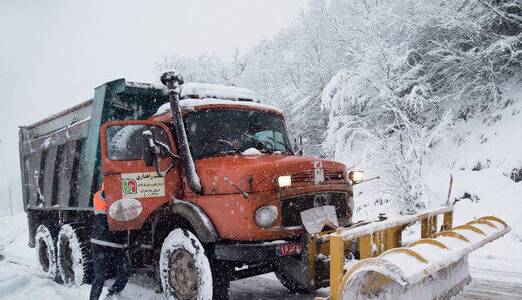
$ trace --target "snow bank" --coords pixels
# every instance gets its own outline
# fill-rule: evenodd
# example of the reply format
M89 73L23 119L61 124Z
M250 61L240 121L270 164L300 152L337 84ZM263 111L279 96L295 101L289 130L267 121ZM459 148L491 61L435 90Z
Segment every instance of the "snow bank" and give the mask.
M26 214L24 212L13 215L15 216L4 216L0 217L0 253L6 257L6 260L11 260L21 264L34 266L34 271L38 270L37 265L36 256L34 250L28 247L28 227Z
M456 225L484 215L494 215L503 219L512 227L510 238L517 242L522 243L522 218L520 218L521 208L522 182L514 182L509 176L513 168L522 167L522 92L515 104L495 114L456 124L452 136L434 147L424 171L425 181L429 199L432 205L436 205L437 198L441 201L446 198L449 175L453 173L454 179L452 201L458 200L455 204L455 219Z
M80 288L69 289L49 279L36 276L32 270L28 270L26 266L22 266L15 264L0 264L0 299L17 299L15 300L24 299L87 299L89 294L90 286L84 286Z
M522 224L520 200L522 193L522 182L517 183L510 179L510 174L514 168L522 168L522 86L506 89L506 97L513 99L514 103L497 112L466 121L462 120L454 124L446 137L432 147L424 162L421 179L424 186L423 200L429 208L441 207L447 200L450 174L454 177L451 201L455 202L455 224L461 224L478 217L492 215L502 218L513 228L507 238L522 244ZM392 217L399 215L399 201L389 200L390 196L382 188L382 179L361 184L354 188L354 196L356 207L354 219L376 219L380 212ZM367 177L380 176L384 178L390 175L381 172L366 161L346 161L351 165L364 170ZM365 152L355 147L354 152L338 159L345 160L358 156L357 151Z

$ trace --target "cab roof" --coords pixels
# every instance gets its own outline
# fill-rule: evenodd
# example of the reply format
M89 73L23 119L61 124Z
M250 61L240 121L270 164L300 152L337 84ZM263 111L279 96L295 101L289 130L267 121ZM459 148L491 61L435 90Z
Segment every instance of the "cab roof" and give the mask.
M209 98L230 100L241 101L260 102L256 99L258 98L257 94L253 91L248 89L232 86L216 84L196 83L186 83L181 86L181 90L180 99L202 99Z
M214 84L194 83L186 83L181 87L180 100L180 105L184 113L195 110L206 109L239 109L250 110L267 111L282 115L282 111L273 106L259 103L257 95L254 91L238 87ZM157 111L153 118L165 121L169 118L170 114L166 115L167 117L156 118L156 117L170 112L170 103L164 103Z

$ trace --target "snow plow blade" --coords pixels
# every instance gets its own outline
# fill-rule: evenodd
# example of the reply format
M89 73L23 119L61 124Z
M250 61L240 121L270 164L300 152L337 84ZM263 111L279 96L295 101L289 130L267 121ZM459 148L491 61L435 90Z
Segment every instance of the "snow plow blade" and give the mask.
M473 251L509 232L511 228L501 219L491 216L482 217L462 225L451 228L452 216L452 208L444 208L439 210L395 220L373 223L357 228L339 228L336 232L321 236L322 241L329 243L330 267L330 300L381 299L447 299L459 293L471 280L468 263L468 254ZM417 218L422 225L422 238L401 247L400 234L403 229L412 224L410 218ZM358 238L361 260L345 264L345 242ZM436 233L436 221L439 214L444 214L443 230ZM370 252L365 252L365 248L369 248Z
M511 229L501 220L494 217L484 217L446 231L438 232L431 238L421 239L411 243L407 247L395 248L382 253L379 257L363 260L350 267L344 276L340 288L340 294L339 299L446 299L459 293L471 280L468 265L467 257L469 253L506 234Z

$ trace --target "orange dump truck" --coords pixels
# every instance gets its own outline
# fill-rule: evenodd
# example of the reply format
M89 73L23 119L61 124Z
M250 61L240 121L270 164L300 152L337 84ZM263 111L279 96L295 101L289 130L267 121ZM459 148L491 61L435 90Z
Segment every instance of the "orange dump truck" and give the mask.
M24 200L30 228L29 244L36 248L42 271L50 277L71 284L88 283L92 275L89 248L89 228L93 217L92 196L104 182L109 209L108 220L112 231L129 231L129 258L136 271L148 271L158 277L168 298L183 299L226 298L230 281L274 271L282 284L290 290L305 292L328 286L327 261L315 261L311 272L306 244L307 240L300 213L313 207L334 206L340 226L350 225L353 211L352 184L344 164L317 158L302 156L296 146L291 146L282 112L276 108L258 103L253 92L241 88L213 85L183 83L181 76L166 72L162 78L163 86L128 82L122 79L96 87L94 99L34 124L20 128L20 151Z

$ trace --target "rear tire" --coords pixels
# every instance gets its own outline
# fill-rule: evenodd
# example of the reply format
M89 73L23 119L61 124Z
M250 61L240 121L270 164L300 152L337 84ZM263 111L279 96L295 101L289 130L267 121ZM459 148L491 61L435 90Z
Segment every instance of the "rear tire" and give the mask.
M79 286L82 284L89 283L92 272L92 267L91 254L89 248L87 228L82 227L78 224L67 224L62 226L58 235L57 248L57 258L59 271L61 278L65 285L72 286Z
M228 290L229 282L220 281L219 284L214 284L211 266L202 244L194 234L185 229L174 229L167 237L163 243L160 256L159 267L160 278L165 295L167 299L177 299L181 300L190 299L204 300L219 299L228 299Z
M46 277L54 280L59 282L60 278L57 262L56 247L56 234L52 234L48 227L44 225L40 225L37 229L35 236L35 247L37 258L38 259L40 272Z

